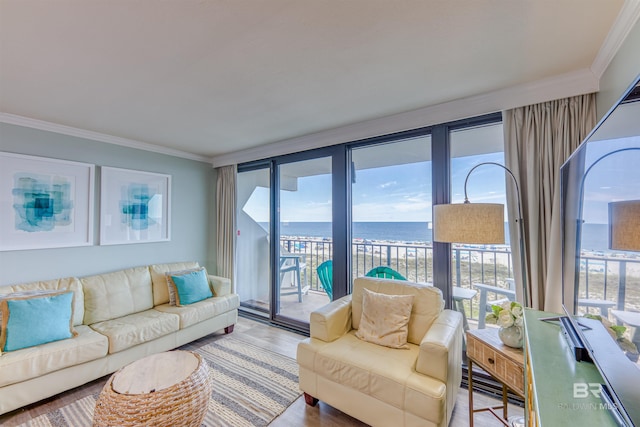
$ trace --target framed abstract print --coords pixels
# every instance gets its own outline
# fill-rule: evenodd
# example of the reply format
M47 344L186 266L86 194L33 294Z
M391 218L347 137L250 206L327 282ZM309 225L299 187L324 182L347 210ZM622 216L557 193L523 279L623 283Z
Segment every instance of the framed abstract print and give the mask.
M109 245L170 241L170 220L171 202L170 198L171 184L171 175L108 167L101 167L100 232L100 245Z
M0 152L0 251L6 251L93 245L93 223L94 181L95 165L49 158Z

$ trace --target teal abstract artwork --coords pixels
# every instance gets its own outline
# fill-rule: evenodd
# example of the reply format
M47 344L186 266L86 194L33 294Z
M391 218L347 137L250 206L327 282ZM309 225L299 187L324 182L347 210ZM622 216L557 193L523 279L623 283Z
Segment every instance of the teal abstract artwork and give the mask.
M50 176L25 173L15 173L14 178L14 186L12 192L14 200L13 207L15 211L15 229L28 232L42 232L51 231L58 227L72 225L73 218L72 183L68 178L59 176Z
M152 204L157 194L146 184L131 183L123 189L124 199L120 201L121 215L122 223L134 230L147 230L152 225L157 223L150 215L150 204Z
M106 245L151 242L168 241L169 237L170 225L169 196L171 176L149 172L107 167L101 167L101 206L100 245Z

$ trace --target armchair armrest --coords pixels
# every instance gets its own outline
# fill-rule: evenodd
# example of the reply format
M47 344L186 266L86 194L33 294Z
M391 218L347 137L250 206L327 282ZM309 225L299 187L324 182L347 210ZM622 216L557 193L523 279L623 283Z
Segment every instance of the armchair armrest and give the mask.
M352 326L351 317L352 319L351 295L347 295L326 305L311 313L310 318L310 337L318 339L327 342L334 341L351 330Z
M214 296L219 297L229 295L231 294L231 280L228 278L212 275L208 275L209 283L214 292Z
M441 381L447 384L452 384L459 385L461 377L462 349L462 317L461 313L451 310L443 310L431 326L422 340L420 346L418 357L416 361L416 371Z

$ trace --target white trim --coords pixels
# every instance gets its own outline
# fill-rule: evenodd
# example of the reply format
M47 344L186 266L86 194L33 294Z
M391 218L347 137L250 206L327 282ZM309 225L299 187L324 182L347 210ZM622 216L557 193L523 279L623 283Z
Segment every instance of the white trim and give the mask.
M591 66L591 69L596 78L600 79L613 59L626 38L640 17L640 0L625 0L621 9L617 17Z
M110 135L49 122L12 114L0 112L0 122L41 130L92 140L142 150L193 160L209 163L210 158L174 149Z
M344 126L253 148L213 157L210 162L216 167L240 163L352 141L466 118L562 98L599 91L599 81L588 68L545 79L484 94L456 100L407 112L360 122Z

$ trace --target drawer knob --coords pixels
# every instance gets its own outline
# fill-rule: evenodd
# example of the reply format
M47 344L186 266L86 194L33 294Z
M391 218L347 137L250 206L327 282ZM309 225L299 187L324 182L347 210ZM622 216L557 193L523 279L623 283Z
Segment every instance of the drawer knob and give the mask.
M495 362L493 358L488 358L488 362L491 364L494 364Z

